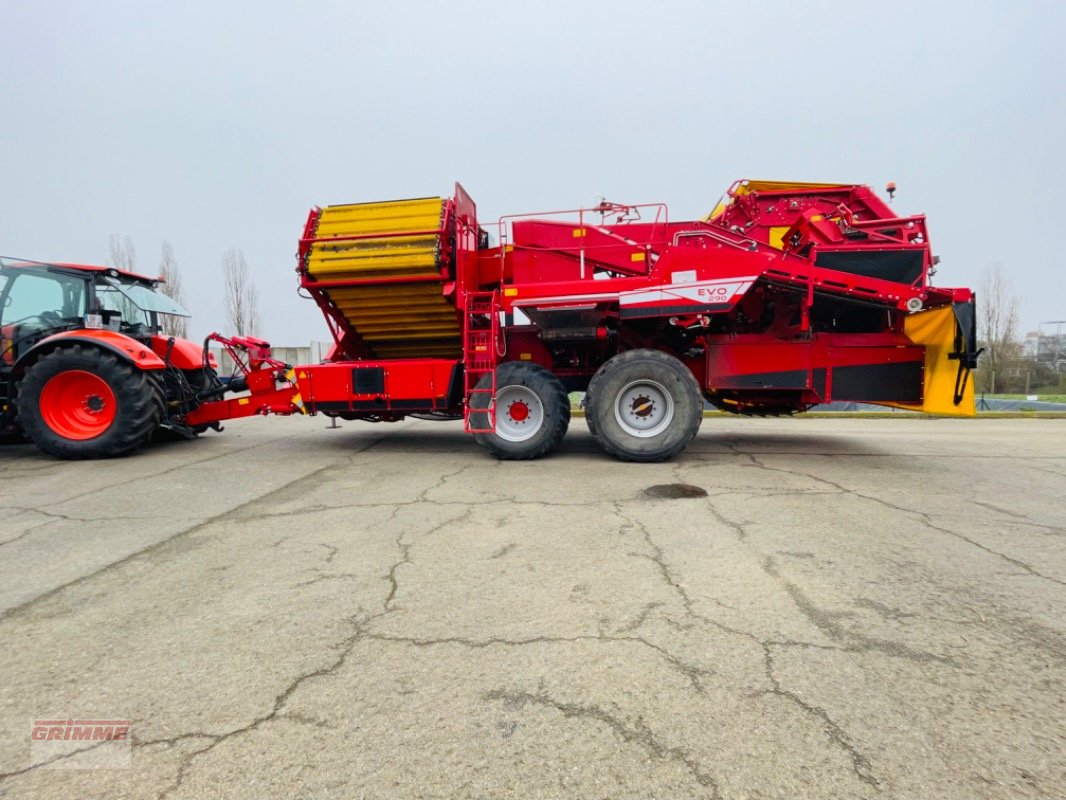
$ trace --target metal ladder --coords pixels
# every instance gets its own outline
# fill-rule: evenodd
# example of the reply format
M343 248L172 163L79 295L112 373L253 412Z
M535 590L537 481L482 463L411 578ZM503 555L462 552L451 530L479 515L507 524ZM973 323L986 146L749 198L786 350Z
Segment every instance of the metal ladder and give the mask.
M495 370L498 361L497 346L499 331L499 303L498 292L472 292L467 294L463 336L464 352L464 387L465 393L464 416L464 430L468 433L495 433L495 410L496 381ZM489 401L486 409L471 409L472 399L477 394L488 394ZM488 428L472 427L471 412L480 414L485 413L488 419ZM478 388L477 384L487 374L492 376L489 386Z

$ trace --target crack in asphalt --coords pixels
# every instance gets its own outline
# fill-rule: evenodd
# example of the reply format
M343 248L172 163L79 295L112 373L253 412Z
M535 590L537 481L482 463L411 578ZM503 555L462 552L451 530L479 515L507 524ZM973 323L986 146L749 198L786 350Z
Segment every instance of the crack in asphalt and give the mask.
M512 496L499 496L495 499L453 500L415 499L400 501L370 503L366 502L330 505L322 504L309 505L277 512L265 512L257 514L245 515L243 519L251 521L303 516L318 513L363 509L407 507L422 504L441 507L458 506L523 506L534 505L552 508L582 508L588 504L580 502L567 503L536 499L518 499Z
M402 557L392 565L386 577L390 587L388 594L383 605L386 612L391 611L392 603L399 589L399 584L397 574L399 569L403 566L411 563L410 556L410 551L413 544L405 541L405 530L401 529L396 538L395 543ZM437 482L425 488L416 499L408 503L395 504L392 512L385 522L395 521L400 509L409 505L429 502L426 497L428 493L443 486L449 478L459 474L471 466L466 465L449 473L439 476ZM433 534L444 525L460 521L469 517L472 512L472 507L468 507L467 511L457 519L444 521L424 533L423 537Z
M316 576L316 577L294 584L294 588L300 588L316 584L321 582L333 580L358 580L358 576L352 573L330 573Z
M112 489L123 489L134 483L142 481L155 479L189 467L201 465L225 457L244 454L251 450L270 445L298 435L296 432L242 447L228 448L223 452L214 454L197 459L187 460L182 460L178 463L154 473L144 474L121 480L117 483L100 486L50 503L43 504L40 508L50 508L61 505Z
M35 531L53 524L59 520L54 519L48 519L38 524L31 526L19 534L9 539L4 540L0 543L0 547L19 541Z
M659 601L646 603L640 611L635 619L619 629L620 632L631 632L637 630L644 625L652 612L656 609L663 606L665 604Z
M157 518L157 515L127 515L109 514L105 516L88 517L68 515L46 511L41 508L35 508L20 506L1 506L0 510L7 512L18 512L28 514L36 514L48 518L48 522L65 521L81 523L107 522L114 521L128 521L143 522ZM0 542L0 547L20 538L27 533L41 526L37 524L14 539Z
M97 748L106 744L113 743L109 741L97 741L71 751L48 759L40 762L34 763L22 769L0 773L0 782L32 772L42 768L46 768Z
M196 758L210 751L229 740L255 730L279 717L286 718L281 712L290 697L305 683L316 678L333 675L343 666L363 635L363 627L372 617L361 622L353 617L347 621L353 625L354 631L336 646L337 653L330 663L297 676L276 696L269 711L254 718L247 724L221 734L201 732L187 733L174 737L135 742L134 746L139 748L162 743L170 744L189 738L205 738L210 741L203 747L185 754L182 758L174 781L157 794L157 800L161 800L181 788Z
M488 559L499 559L514 551L518 547L517 543L512 542L500 548L490 555Z
M793 691L784 688L775 674L770 644L763 646L766 674L770 681L772 688L764 691L760 694L776 696L789 701L806 713L821 721L825 731L832 741L845 751L851 762L853 771L861 781L875 788L880 788L880 782L873 774L870 760L856 746L843 728L822 708L808 703Z
M1035 577L1061 585L1066 586L1066 581L1040 572L1027 563L983 544L963 534L934 523L932 514L896 504L879 497L848 488L837 482L809 473L796 470L769 466L763 463L754 454L745 454L756 468L809 479L835 488L842 494L850 495L914 517L927 528L951 536L969 544L976 548L1016 566Z
M218 522L233 518L245 519L241 512L272 497L302 484L315 481L323 474L336 467L337 463L331 463L248 500L221 513L200 521L189 527L84 575L57 586L31 599L0 612L0 623L26 612L37 604L51 598L72 587L81 585L100 576L162 550L178 539L204 529ZM349 461L366 452L379 443L384 436L380 436L345 459Z
M483 694L483 700L501 702L520 709L529 704L553 709L566 717L598 722L606 726L627 743L639 746L657 758L675 762L686 768L700 786L710 790L712 798L721 798L721 792L717 781L712 774L704 770L697 758L683 748L666 744L639 717L634 721L628 722L594 704L585 705L563 702L553 698L540 688L536 693L510 691L503 689L496 689Z
M628 516L621 511L621 506L617 502L612 504L616 514L624 521L623 530L628 529L638 531L651 553L635 553L631 555L651 561L665 584L675 593L683 608L684 615L728 633L748 638L756 642L760 641L755 635L743 630L731 627L713 618L697 612L694 607L695 603L684 587L677 581L665 559L661 546L656 543L644 524Z
M554 644L596 642L619 643L636 643L655 651L666 662L692 683L694 689L701 694L706 694L706 689L700 679L717 674L714 670L698 667L684 661L667 649L639 636L621 636L600 634L565 637L542 635L519 639L512 639L497 637L478 639L463 637L439 637L423 638L366 632L362 638L369 640L403 644L421 648L448 645L453 645L473 649L486 649L494 646L519 647L537 644Z
M849 629L832 619L829 614L820 608L796 585L780 574L772 557L764 556L761 563L764 571L781 585L799 611L828 638L843 645L841 649L848 652L867 652L872 651L916 662L934 662L954 666L958 665L948 657L916 650L898 642L868 636Z

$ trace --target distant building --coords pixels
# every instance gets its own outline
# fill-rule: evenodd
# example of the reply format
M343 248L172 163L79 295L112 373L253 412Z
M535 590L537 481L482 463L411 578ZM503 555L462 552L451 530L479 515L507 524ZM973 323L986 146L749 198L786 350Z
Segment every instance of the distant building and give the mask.
M1054 372L1060 374L1066 374L1066 320L1041 323L1039 330L1028 333L1023 342L1023 356L1045 366Z

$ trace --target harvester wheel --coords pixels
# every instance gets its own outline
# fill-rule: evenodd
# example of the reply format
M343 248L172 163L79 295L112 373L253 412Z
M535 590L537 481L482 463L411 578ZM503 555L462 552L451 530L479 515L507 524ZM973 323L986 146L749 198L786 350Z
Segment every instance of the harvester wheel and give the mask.
M638 349L619 354L603 364L590 381L586 402L586 412L590 429L604 450L622 460L640 462L659 461L670 458L682 451L695 436L702 421L703 398L698 385L690 370L676 358L662 352L648 349Z
M539 458L554 449L564 437L570 421L570 405L568 396L562 384L556 376L542 366L527 362L507 362L496 368L495 433L476 433L475 440L498 458L509 460L522 460ZM471 396L471 427L489 428L487 409L489 401L489 393L477 392ZM491 375L487 375L479 381L477 388L491 388Z
M106 351L74 345L56 350L44 356L28 370L19 385L17 399L21 423L26 433L39 449L59 458L76 459L113 457L129 453L146 443L159 424L161 411L157 393L146 374Z

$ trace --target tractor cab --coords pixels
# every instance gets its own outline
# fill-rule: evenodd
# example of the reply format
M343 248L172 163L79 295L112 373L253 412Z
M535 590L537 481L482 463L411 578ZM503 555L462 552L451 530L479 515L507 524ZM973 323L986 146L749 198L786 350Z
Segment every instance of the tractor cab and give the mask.
M0 369L9 368L40 341L62 331L82 329L110 329L144 342L161 332L161 314L189 316L187 311L160 291L156 280L117 269L98 266L41 263L0 258Z

